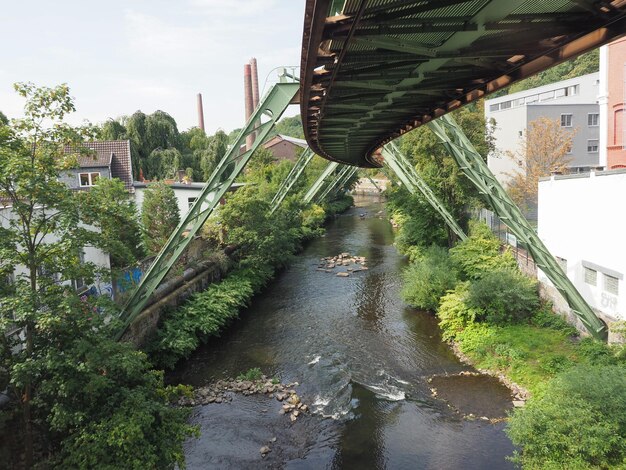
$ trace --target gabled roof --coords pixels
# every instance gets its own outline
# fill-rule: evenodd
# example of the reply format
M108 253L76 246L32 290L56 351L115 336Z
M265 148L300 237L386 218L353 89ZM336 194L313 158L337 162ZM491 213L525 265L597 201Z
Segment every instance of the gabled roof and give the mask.
M302 148L306 148L308 145L306 141L306 140L280 134L277 134L274 138L269 141L268 140L268 144L273 140L278 138L280 140L286 141L298 146ZM269 146L270 146L274 144L270 144Z
M112 177L117 178L124 182L126 190L133 191L132 166L130 144L130 140L119 140L117 141L100 141L86 142L84 146L95 151L94 156L88 156L84 155L78 157L78 163L81 168L106 167L110 167Z

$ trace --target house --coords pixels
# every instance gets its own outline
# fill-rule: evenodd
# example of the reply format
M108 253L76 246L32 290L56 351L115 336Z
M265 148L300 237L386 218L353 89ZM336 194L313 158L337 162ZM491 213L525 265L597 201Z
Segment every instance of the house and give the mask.
M600 48L600 94L599 98L600 108L600 160L602 165L609 169L626 168L626 112L625 108L626 98L626 38L622 38Z
M84 146L93 151L93 155L79 155L78 160L78 167L67 171L60 176L60 180L66 183L69 188L79 190L86 190L95 185L98 179L103 178L111 179L118 178L123 182L127 191L134 192L130 144L130 140L121 140L117 141L98 141L86 142Z
M570 279L588 303L607 320L626 320L626 247L622 242L626 227L622 202L626 197L626 169L567 175L559 175L543 178L539 183L538 235L557 260ZM539 272L537 277L549 289L551 285L543 273ZM555 306L559 304L557 295Z
M300 152L308 146L306 140L278 134L264 144L264 148L272 152L272 153L277 160L288 160L295 161L297 158Z
M517 172L519 167L515 160L506 155L519 153L522 137L530 122L542 117L560 121L562 127L576 131L573 140L569 156L570 160L570 171L575 173L588 171L601 167L599 150L600 144L598 91L599 93L599 73L594 73L495 98L485 101L485 117L488 124L492 119L496 121L493 130L496 150L488 155L488 165L500 183L506 185L510 178L509 174Z
M176 199L181 219L185 216L204 188L206 183L194 182L190 182L186 183L182 182L164 181L173 189ZM141 211L145 195L145 192L150 183L148 182L140 182L136 181L133 183L137 210ZM234 191L243 186L245 183L234 183L230 186L229 191ZM209 207L204 203L203 208Z

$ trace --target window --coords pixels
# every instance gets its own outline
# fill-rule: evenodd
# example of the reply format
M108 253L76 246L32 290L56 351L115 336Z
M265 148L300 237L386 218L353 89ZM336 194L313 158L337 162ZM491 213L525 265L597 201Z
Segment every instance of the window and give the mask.
M500 109L507 109L511 108L511 101L506 101L502 103L501 102Z
M588 140L587 141L587 152L590 153L597 153L598 151L598 139L590 139Z
M567 95L567 89L565 88L560 88L555 91L555 97L557 98L562 97Z
M573 115L571 114L561 114L561 127L572 127Z
M191 208L197 199L196 197L189 197L188 200L188 207Z
M593 269L586 267L584 267L584 280L587 284L595 286L597 285L597 271Z
M520 98L514 101L514 106L521 106L525 104L525 98Z
M608 293L615 295L618 295L619 279L616 277L606 274L604 274L604 290Z
M538 101L538 95L534 95L526 98L525 102L528 103L532 103Z
M557 256L556 259L556 260L558 264L566 275L567 273L567 259L562 258Z
M593 127L594 127L598 126L599 114L597 113L589 113L588 116L588 126Z
M554 91L548 91L550 92L545 92L540 94L539 96L539 100L541 101L545 101L550 100L554 98Z
M566 94L568 96L573 96L578 95L579 86L578 85L575 85L567 87Z
M498 104L493 104L491 105L490 106L490 111L498 111L500 109L500 105Z
M80 187L90 187L95 185L100 177L100 172L93 172L89 173L81 173L78 175L79 179L79 183Z

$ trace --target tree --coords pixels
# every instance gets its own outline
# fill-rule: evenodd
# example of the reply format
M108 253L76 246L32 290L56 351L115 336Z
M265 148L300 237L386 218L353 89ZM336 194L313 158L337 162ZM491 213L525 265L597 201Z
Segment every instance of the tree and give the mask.
M516 455L517 462L530 469L597 469L622 468L626 459L626 370L620 365L597 365L577 366L563 373L549 383L541 395L532 399L524 408L515 410L506 432L515 444L523 450Z
M126 190L122 181L115 179L100 179L96 185L88 191L78 193L80 200L79 208L81 212L82 220L98 229L99 246L109 253L112 267L125 267L142 258L144 254L141 232L141 227L138 221L138 215L134 200Z
M520 149L517 153L508 152L507 157L516 161L521 170L509 175L511 179L508 185L508 191L515 202L522 207L535 206L537 202L538 184L539 178L548 176L553 172L566 172L571 158L567 156L571 148L575 132L561 126L559 120L552 120L548 118L542 117L530 122L521 140Z
M177 392L163 385L162 376L151 370L145 355L113 340L113 332L118 326L114 309L109 305L108 315L101 315L101 301L85 297L79 298L67 281L79 277L94 277L95 266L81 263L79 253L84 246L109 240L114 245L113 223L124 223L132 206L122 199L119 183L97 185L94 194L76 194L57 178L76 163L76 152L89 152L81 146L82 139L91 137L91 127L73 128L62 122L65 115L75 109L67 85L50 88L38 88L31 84L16 84L16 91L26 99L25 118L0 127L0 195L12 206L0 212L0 272L17 271L15 283L0 299L0 371L8 374L11 394L20 401L23 419L25 466L32 469L34 458L34 437L41 456L51 460L42 465L54 464L64 468L170 468L182 459L182 441L191 430L185 422L186 411L171 408L167 395ZM88 205L111 214L86 218L84 213ZM106 196L112 194L120 205L116 208L107 207L113 201ZM102 234L92 230L91 224L100 226ZM7 334L17 329L20 334Z
M157 254L165 244L172 232L178 225L180 218L179 210L173 189L165 183L158 182L150 185L145 191L142 209L142 220L144 229L145 241L145 245L149 253Z
M208 181L212 173L226 153L228 145L228 136L223 131L219 130L210 139L207 148L203 150L196 150L195 153L198 157L200 161L200 166L202 170L202 177L204 181Z
M7 125L9 121L5 114L0 111L0 125Z
M66 280L75 278L85 267L80 265L79 254L85 242L85 231L78 226L77 209L72 193L58 178L59 174L75 164L77 156L64 152L67 147L83 151L81 144L83 138L90 135L91 128L73 128L62 122L65 115L75 110L67 85L50 88L37 88L31 83L15 84L16 92L26 99L23 119L13 121L12 126L0 126L0 195L9 200L11 208L5 211L0 230L0 272L12 272L16 266L23 266L26 272L18 274L15 305L7 301L0 306L0 316L3 323L13 321L25 334L24 350L9 361L10 372L14 380L16 371L32 361L36 341L38 318L46 306L46 289L55 282L52 274ZM21 397L25 432L26 464L33 464L33 434L31 410L34 376L24 373L21 380L13 382Z
M152 179L162 179L175 177L178 170L181 169L181 163L182 157L179 151L175 148L164 149L158 148L151 152L145 164L145 168L146 176Z
M478 192L459 168L455 161L447 152L434 133L425 125L408 133L401 139L400 144L401 149L415 166L417 171L452 215L463 226L467 224L467 208L478 201ZM486 127L481 104L467 106L458 110L453 113L454 117L478 152L485 157L494 145L490 132L485 132ZM429 205L424 204L424 208L433 215L424 215L444 226L444 222ZM456 235L447 225L448 243L450 247L456 240ZM422 217L416 213L415 217Z

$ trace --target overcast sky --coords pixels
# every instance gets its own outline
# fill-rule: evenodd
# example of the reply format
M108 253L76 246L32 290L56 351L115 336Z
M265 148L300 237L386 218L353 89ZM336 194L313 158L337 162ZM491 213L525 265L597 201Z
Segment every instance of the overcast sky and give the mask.
M259 66L259 85L261 90L271 69L285 65L299 65L304 5L304 0L100 0L20 1L3 2L0 20L0 110L10 117L19 117L23 104L12 88L13 82L30 81L38 85L53 86L64 82L69 84L78 111L67 120L76 124L85 119L97 123L140 110L148 114L158 109L173 115L181 131L197 125L196 94L200 91L203 96L206 131L211 134L221 127L227 132L244 124L243 83L243 65L256 56ZM297 115L298 108L292 105L286 115Z

